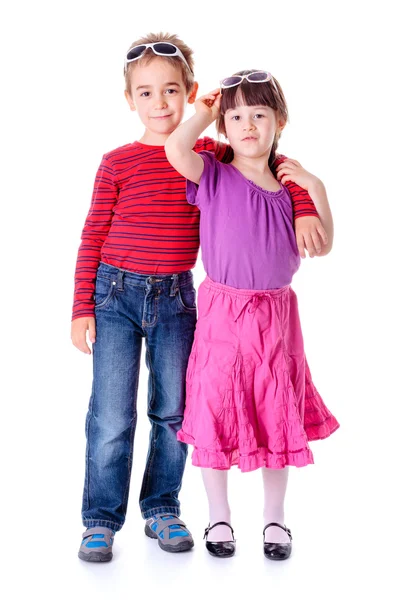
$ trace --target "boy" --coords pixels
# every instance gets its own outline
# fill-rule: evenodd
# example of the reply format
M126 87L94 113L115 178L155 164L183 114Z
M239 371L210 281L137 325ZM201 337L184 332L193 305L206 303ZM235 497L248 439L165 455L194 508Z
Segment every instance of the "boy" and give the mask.
M177 441L176 434L182 424L185 395L185 375L196 323L195 293L191 269L195 265L199 244L199 211L186 202L185 180L168 164L164 149L165 140L180 124L187 104L195 101L198 85L194 80L192 52L177 36L151 34L133 43L127 55L125 68L126 98L132 111L137 111L145 129L142 139L105 154L96 177L91 206L83 231L76 267L72 335L73 345L90 355L86 339L87 330L93 347L94 378L86 424L86 469L82 510L83 523L86 527L78 556L85 561L105 562L111 560L114 533L123 527L127 507L136 421L136 402L142 340L146 339L146 363L149 369L148 408L151 430L148 455L140 496L141 513L146 521L145 534L156 539L163 550L173 552L191 550L194 541L184 522L179 519L180 505L178 498L187 454L187 446ZM302 232L311 230L318 215L310 198L301 188L290 183L295 216L303 216L297 229L298 239L306 239ZM229 160L230 148L204 137L195 144L195 151L212 150L220 160Z

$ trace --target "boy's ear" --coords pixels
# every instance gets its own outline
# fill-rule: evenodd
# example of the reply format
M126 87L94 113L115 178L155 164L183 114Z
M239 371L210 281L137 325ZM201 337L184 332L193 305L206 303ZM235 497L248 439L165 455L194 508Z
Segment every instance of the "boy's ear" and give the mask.
M195 102L197 93L198 91L198 83L196 82L194 82L190 93L189 92L188 101L189 104L193 104Z
M124 92L124 94L126 99L128 103L131 110L132 111L136 111L136 107L132 98L130 94L126 89Z

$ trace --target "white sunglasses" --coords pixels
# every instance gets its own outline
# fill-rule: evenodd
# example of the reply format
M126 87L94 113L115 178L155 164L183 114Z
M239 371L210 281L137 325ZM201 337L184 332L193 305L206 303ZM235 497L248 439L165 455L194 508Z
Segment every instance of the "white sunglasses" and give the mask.
M275 88L276 87L272 76L270 72L264 71L255 71L246 75L236 75L222 79L220 82L221 89L226 89L240 85L245 78L249 83L263 83L271 81Z
M147 48L151 48L156 55L170 57L176 56L180 58L184 63L187 67L191 73L193 73L190 67L183 54L178 47L171 43L167 42L155 42L153 43L143 44L135 46L129 50L126 56L125 61L125 72L128 63L138 60L145 52Z

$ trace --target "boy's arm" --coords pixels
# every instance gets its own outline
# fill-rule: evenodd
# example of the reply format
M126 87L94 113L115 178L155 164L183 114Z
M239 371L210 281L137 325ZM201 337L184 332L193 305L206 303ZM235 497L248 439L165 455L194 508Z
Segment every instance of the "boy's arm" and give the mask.
M292 200L294 220L295 219L306 216L312 216L319 217L316 207L308 192L293 181L286 181L285 185L289 192ZM274 164L275 169L288 159L283 155L277 155Z
M303 219L299 219L295 222L296 236L300 253L303 258L305 257L304 248L308 250L310 256L318 255L323 256L329 253L332 248L334 231L332 216L325 188L321 180L304 169L297 160L287 159L277 166L276 172L278 180L286 186L292 182L296 184L308 192L313 201L317 211L317 218L309 214Z
M201 133L214 121L218 114L220 101L219 99L220 95L218 91L202 97L195 102L196 114L188 120L181 124L169 137L165 145L165 150L168 160L175 169L184 177L190 181L198 184L204 169L204 163L202 157L192 150Z
M315 177L308 190L308 191L316 206L321 224L326 234L327 241L322 247L321 251L318 252L318 256L323 256L328 254L332 249L334 233L334 228L333 219L325 187L322 181Z
M78 252L75 274L75 288L72 320L83 317L94 317L94 298L96 275L101 255L101 249L110 229L113 208L117 200L118 188L113 168L108 159L104 156L96 176L90 209L82 232L81 243Z

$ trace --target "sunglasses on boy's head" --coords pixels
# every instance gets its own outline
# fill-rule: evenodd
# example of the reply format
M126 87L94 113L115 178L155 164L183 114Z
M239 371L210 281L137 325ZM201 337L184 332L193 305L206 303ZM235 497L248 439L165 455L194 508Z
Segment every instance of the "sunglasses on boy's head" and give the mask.
M183 54L178 47L171 43L167 42L155 42L135 46L128 51L125 61L125 69L126 71L127 64L134 61L139 59L145 52L147 48L151 48L153 52L157 55L161 56L172 57L176 56L180 58L185 64L188 68L191 73L193 73Z
M240 85L245 78L249 83L262 83L270 81L275 85L272 76L269 72L265 71L255 71L246 75L236 75L222 79L220 84L221 89L226 89Z

